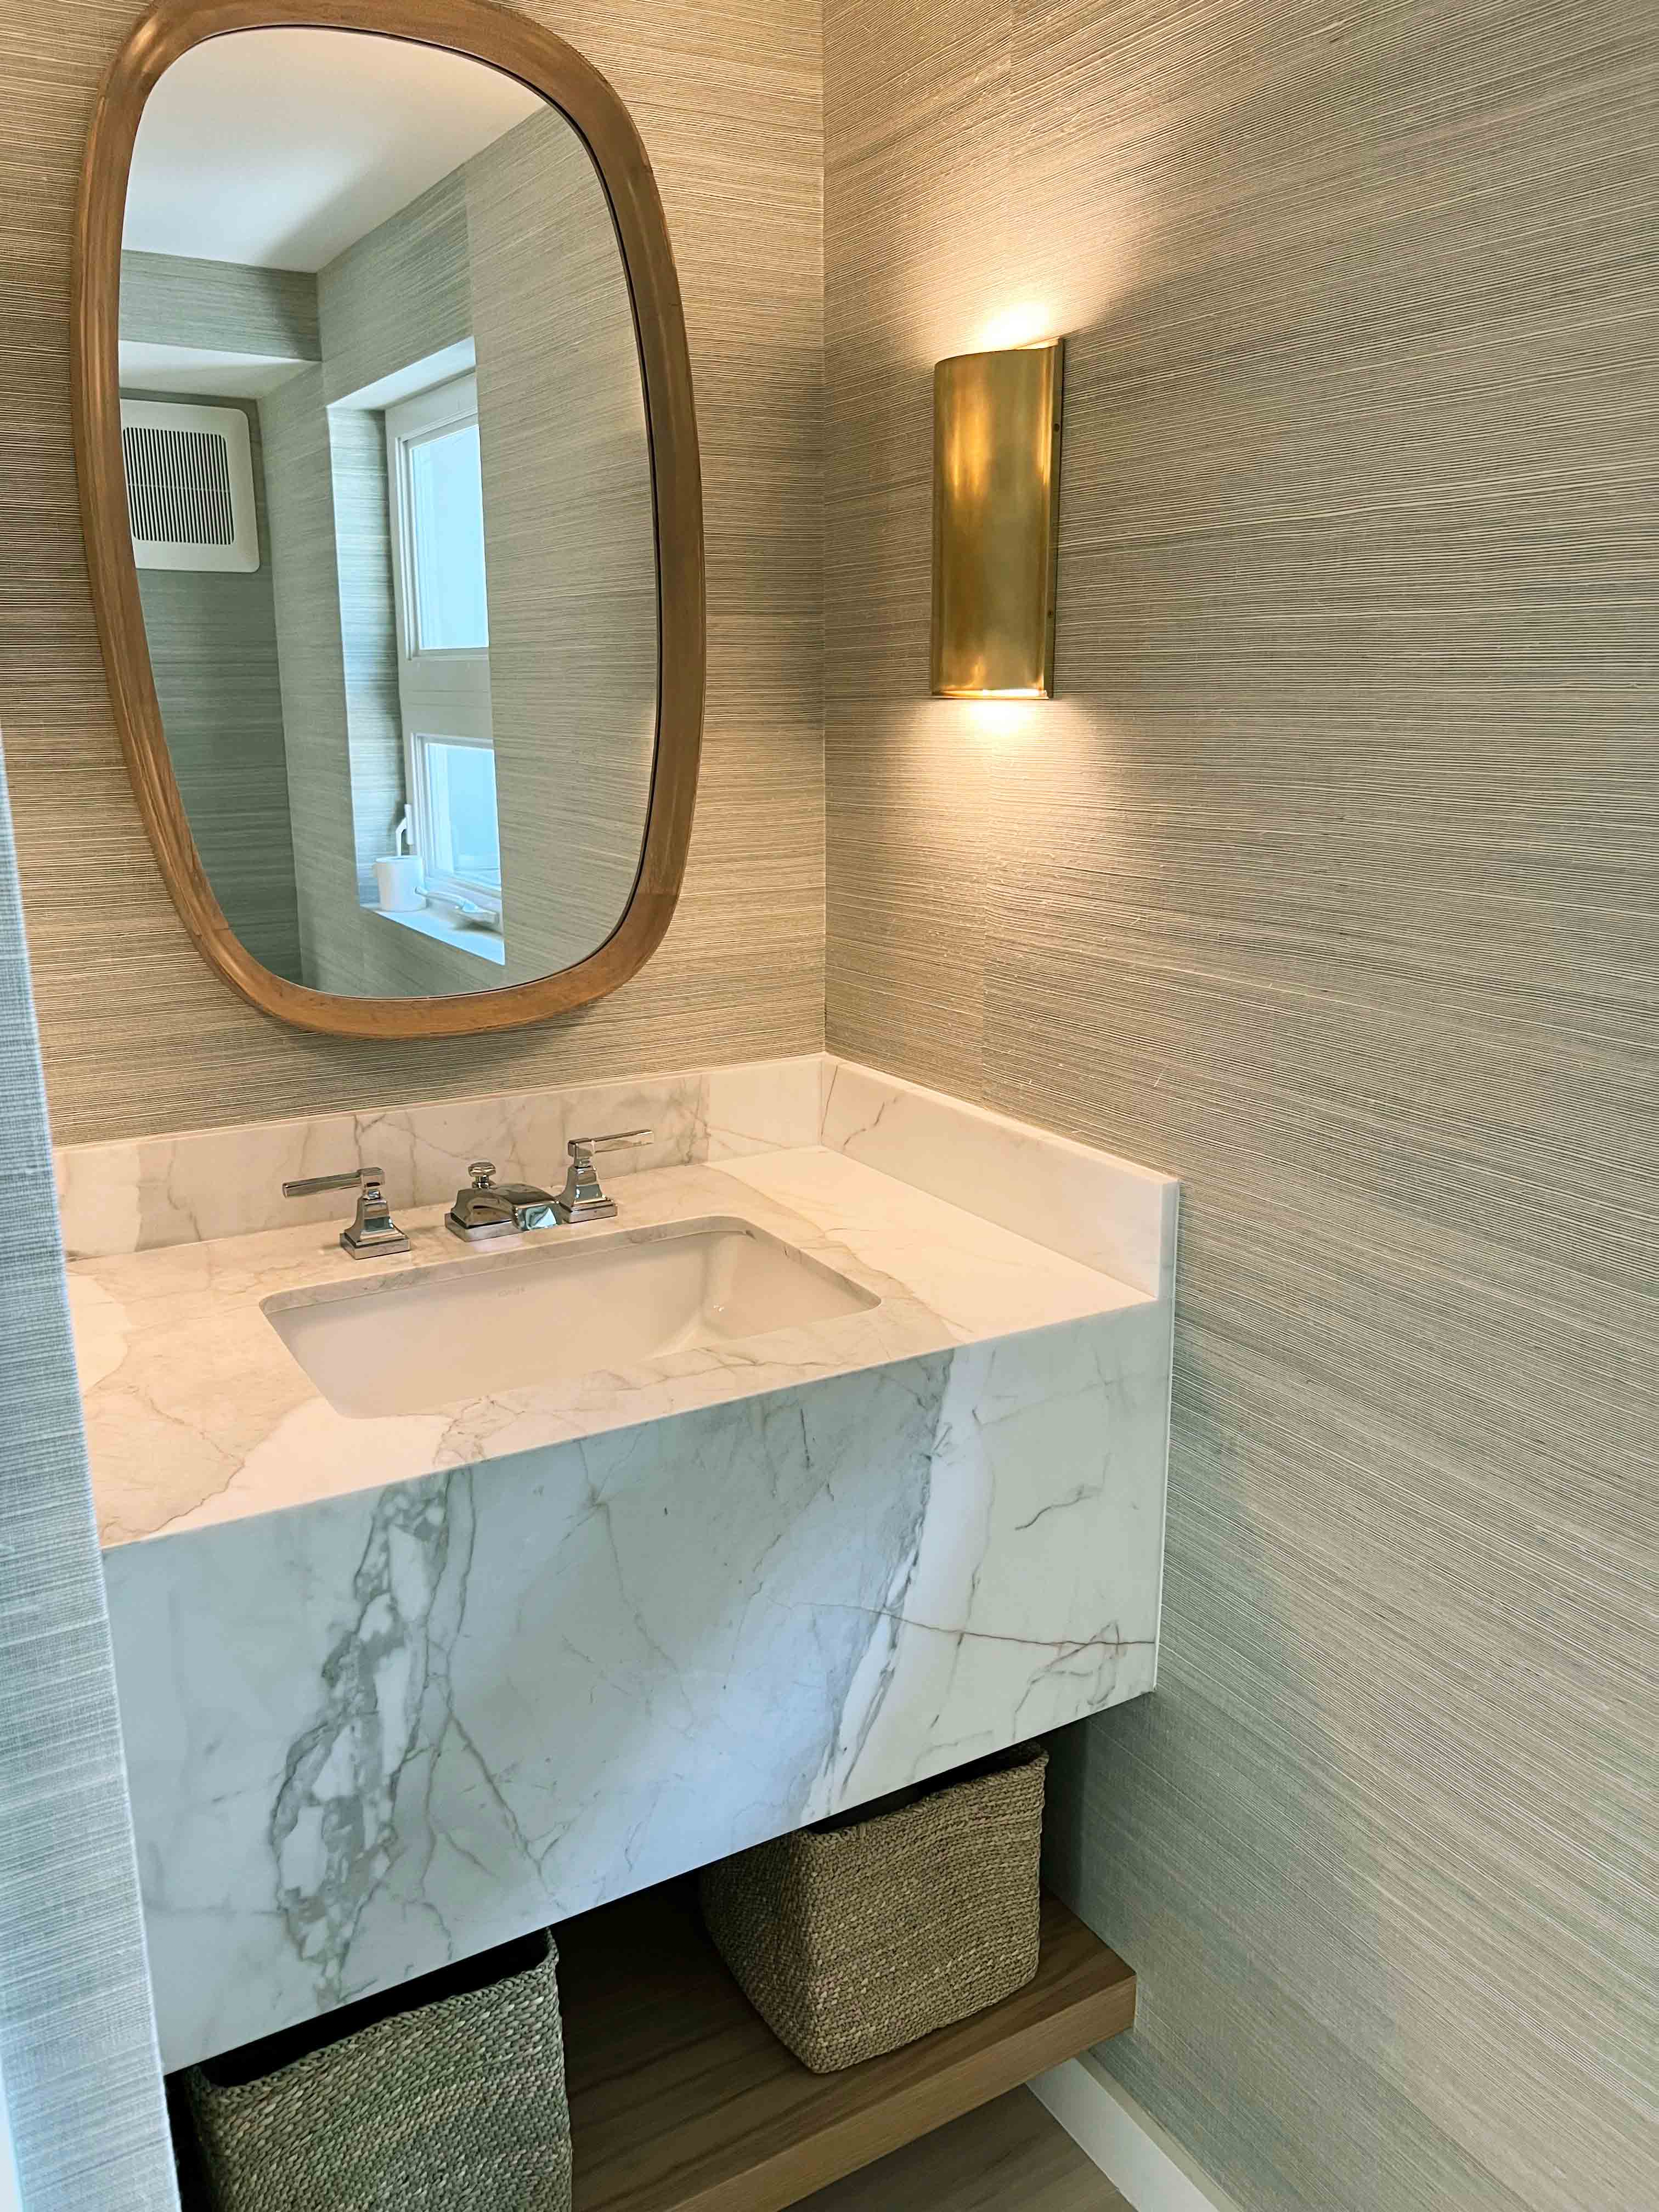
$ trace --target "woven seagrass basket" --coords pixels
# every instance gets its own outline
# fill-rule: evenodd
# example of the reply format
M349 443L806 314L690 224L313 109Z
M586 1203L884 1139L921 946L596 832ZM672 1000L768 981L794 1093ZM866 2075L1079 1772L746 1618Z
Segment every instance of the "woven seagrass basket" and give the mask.
M207 2200L216 2212L570 2212L572 2160L554 1945L541 1935L383 1998L346 2008L329 2019L365 2021L338 2036L325 2021L191 2070L186 2078ZM422 2002L423 1987L451 1992ZM274 2070L254 2070L274 2057Z
M699 1885L705 1923L728 1968L773 2032L812 2072L830 2073L893 2050L1003 1999L1030 1980L1038 1968L1041 1838L1046 1751L1026 1746L937 1788L763 1844L702 1870Z

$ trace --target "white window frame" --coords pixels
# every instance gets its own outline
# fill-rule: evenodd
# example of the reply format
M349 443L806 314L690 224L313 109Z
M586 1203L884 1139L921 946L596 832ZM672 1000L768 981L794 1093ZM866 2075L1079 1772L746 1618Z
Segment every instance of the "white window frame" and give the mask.
M422 857L428 890L501 914L501 885L467 878L437 867L428 747L430 744L475 746L494 751L489 647L428 648L419 643L410 490L409 451L426 440L478 421L476 375L467 374L386 408L385 416L398 684L407 794L410 803L414 850Z

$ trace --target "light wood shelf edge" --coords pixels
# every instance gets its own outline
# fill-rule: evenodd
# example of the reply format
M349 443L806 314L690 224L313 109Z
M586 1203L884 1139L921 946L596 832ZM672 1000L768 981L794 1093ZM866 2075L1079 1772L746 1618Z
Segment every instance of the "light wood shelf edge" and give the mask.
M831 2076L811 2075L778 2045L744 1999L703 1935L689 1881L626 1899L557 1929L575 2160L575 2212L776 2212L1133 2025L1135 2012L1133 1972L1054 1899L1044 1898L1042 1962L1035 1981L1000 2004L886 2057Z

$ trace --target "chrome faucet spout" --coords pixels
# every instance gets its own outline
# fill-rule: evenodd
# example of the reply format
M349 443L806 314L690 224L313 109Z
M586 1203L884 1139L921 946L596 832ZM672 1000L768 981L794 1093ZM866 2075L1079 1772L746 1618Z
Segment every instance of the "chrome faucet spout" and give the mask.
M495 1163L482 1159L470 1164L471 1185L459 1193L445 1219L446 1228L465 1241L479 1243L554 1224L556 1218L552 1194L537 1187L515 1183L496 1185Z

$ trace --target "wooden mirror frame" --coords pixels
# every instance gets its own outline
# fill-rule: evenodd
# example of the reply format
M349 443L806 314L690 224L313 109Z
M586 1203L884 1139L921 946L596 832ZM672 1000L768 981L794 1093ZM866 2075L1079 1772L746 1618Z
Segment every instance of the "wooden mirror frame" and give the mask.
M649 161L628 109L604 77L562 40L489 0L155 0L115 59L100 91L84 162L76 238L71 356L75 449L90 583L115 720L143 819L171 896L195 944L212 969L260 1010L311 1032L366 1038L443 1037L513 1029L577 1008L620 987L659 945L678 902L690 832L700 751L705 676L705 592L701 475L690 368L678 281L664 213ZM129 527L121 437L118 371L120 260L130 165L144 102L166 69L198 44L230 32L285 27L364 32L447 49L514 76L562 112L586 143L611 206L632 300L653 471L658 578L659 674L657 743L646 831L631 900L610 938L580 963L532 982L427 999L363 998L315 991L277 975L253 957L230 928L204 869L174 776L153 674Z

